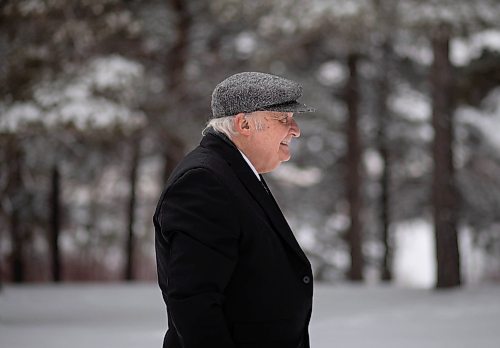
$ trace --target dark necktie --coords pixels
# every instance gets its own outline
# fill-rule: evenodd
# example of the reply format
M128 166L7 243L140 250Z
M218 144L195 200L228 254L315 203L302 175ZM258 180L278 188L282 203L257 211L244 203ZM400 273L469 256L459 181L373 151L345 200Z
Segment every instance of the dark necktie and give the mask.
M264 178L259 173L260 182L267 194L271 196L271 193L265 181L264 182Z

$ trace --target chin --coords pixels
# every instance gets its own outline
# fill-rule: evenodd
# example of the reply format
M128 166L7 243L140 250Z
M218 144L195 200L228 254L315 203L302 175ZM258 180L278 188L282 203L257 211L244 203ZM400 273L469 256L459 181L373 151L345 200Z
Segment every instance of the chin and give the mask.
M278 157L280 159L278 159L281 164L281 162L285 162L289 160L290 160L291 156L291 153L289 152L281 152Z
M281 163L282 162L277 162L279 163L274 164L276 165L270 166L266 168L261 172L258 173L268 173L273 171L279 167Z

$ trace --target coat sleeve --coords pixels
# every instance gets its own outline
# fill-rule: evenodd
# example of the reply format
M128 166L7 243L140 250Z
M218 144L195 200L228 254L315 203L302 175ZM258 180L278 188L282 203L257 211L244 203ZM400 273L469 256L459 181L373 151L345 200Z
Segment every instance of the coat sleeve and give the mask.
M234 347L223 311L225 289L229 282L237 261L239 226L236 212L231 200L231 195L226 188L212 172L206 169L197 168L190 170L172 184L164 195L155 216L156 236L156 252L159 282L171 321L184 348L207 347Z

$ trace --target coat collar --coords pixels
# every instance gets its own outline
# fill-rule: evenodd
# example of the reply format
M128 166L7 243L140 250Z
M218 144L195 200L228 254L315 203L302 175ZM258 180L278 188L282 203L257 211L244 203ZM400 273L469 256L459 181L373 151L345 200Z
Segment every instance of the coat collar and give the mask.
M307 258L303 251L300 247L293 234L277 203L271 193L266 191L267 185L261 175L262 183L254 174L239 152L235 144L226 136L210 129L203 138L200 145L206 148L212 149L221 155L232 168L243 185L256 202L260 205L274 228L274 229L287 244L293 250L298 254L298 256L308 263Z

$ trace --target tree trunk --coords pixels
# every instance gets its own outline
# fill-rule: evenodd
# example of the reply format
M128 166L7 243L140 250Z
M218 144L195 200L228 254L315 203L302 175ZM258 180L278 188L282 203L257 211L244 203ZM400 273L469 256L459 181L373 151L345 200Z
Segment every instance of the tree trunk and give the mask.
M57 163L55 163L52 169L52 176L51 178L52 190L50 202L51 212L51 227L49 241L52 262L51 266L52 270L52 278L54 282L61 282L61 268L59 244L60 226L60 175Z
M189 32L191 24L191 18L187 6L188 1L182 0L169 0L170 3L175 13L175 17L177 21L176 28L176 40L167 57L167 79L168 83L167 86L169 92L176 91L178 95L176 96L181 97L179 93L182 89L184 78L184 69L187 61L189 38Z
M13 282L18 283L23 283L25 280L25 268L23 248L23 239L22 230L19 224L19 219L17 210L13 210L11 213L10 222L10 229L12 245L12 278Z
M454 177L453 154L453 113L454 109L453 94L453 73L451 63L449 59L449 47L450 31L444 26L437 29L433 35L432 42L434 58L431 75L433 109L432 116L432 122L434 130L433 155L434 166L433 181L433 212L436 243L437 275L436 288L442 288L452 287L461 285L459 254L457 232L457 194Z
M2 291L3 287L3 278L4 274L3 261L3 255L1 252L2 249L3 251L3 232L4 231L0 230L0 292ZM2 212L0 209L0 216ZM1 206L0 204L0 208L1 210Z
M140 138L133 139L132 148L132 155L130 163L129 182L130 187L129 196L129 201L127 214L128 218L128 229L125 254L126 256L126 265L124 275L125 280L129 281L134 279L134 265L135 257L134 259L135 247L134 229L135 217L136 197L137 175L139 165L140 149Z
M348 175L347 176L347 193L350 210L350 220L351 222L347 237L350 248L351 266L348 275L348 279L355 281L363 280L362 267L363 269L362 243L360 217L361 206L360 189L361 184L360 171L361 148L358 127L358 122L359 114L358 109L359 101L358 74L357 65L360 57L357 54L353 53L348 56L348 67L350 73L346 88L346 99L348 111L347 130L348 153L347 164Z
M25 242L24 230L21 222L20 213L23 204L22 200L23 186L21 170L23 154L21 148L18 146L16 137L14 136L7 141L7 149L8 177L8 182L6 191L8 199L9 228L11 243L11 275L13 282L20 283L24 282L26 277L25 271L26 271L24 256L24 240Z
M177 164L182 158L184 154L184 145L180 139L172 134L170 134L164 137L168 139L166 145L165 143L164 156L163 181L164 185Z
M390 182L391 164L389 154L388 142L386 129L387 119L389 116L386 104L388 93L388 83L386 75L380 83L379 88L380 107L378 116L379 118L379 131L377 135L377 147L382 159L383 165L380 179L381 187L381 192L379 200L379 211L382 241L384 246L384 254L382 266L382 273L381 277L383 281L388 281L392 280L392 252L390 236Z
M379 201L379 215L382 241L384 246L384 252L381 277L382 281L388 281L392 280L392 253L390 235L390 191L391 165L387 135L387 126L390 120L390 115L387 106L387 101L389 94L389 79L388 75L391 50L389 41L385 38L381 45L381 59L379 67L381 71L378 82L378 98L377 117L378 129L376 141L378 151L382 159L383 165L380 179L381 191Z
M384 281L392 281L392 251L390 229L391 216L390 209L391 198L390 193L391 171L391 163L389 142L387 129L391 119L390 111L388 110L387 103L390 92L390 73L392 65L392 33L394 26L394 17L396 14L393 9L395 5L393 1L374 0L374 4L377 11L377 17L380 25L374 38L375 43L375 51L378 74L377 79L377 98L375 110L376 114L377 126L376 147L381 157L383 164L380 180L381 191L378 205L380 233L384 251L381 270L381 279Z
M189 32L191 25L191 17L187 5L187 1L181 0L168 0L175 14L177 20L176 29L176 40L167 57L166 66L166 70L167 92L175 103L169 104L170 108L175 108L177 103L181 102L185 98L184 77L184 72L188 56ZM176 136L168 131L164 131L162 137L165 142L163 180L164 185L174 168L181 159L184 152L184 145Z

